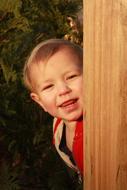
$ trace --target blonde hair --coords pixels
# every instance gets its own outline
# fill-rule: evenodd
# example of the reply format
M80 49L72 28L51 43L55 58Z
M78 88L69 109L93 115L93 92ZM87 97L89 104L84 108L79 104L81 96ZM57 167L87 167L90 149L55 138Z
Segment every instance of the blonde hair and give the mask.
M38 64L43 61L44 62L48 61L49 58L59 51L63 49L67 48L77 55L81 61L81 65L82 63L83 55L83 51L81 47L80 46L73 43L67 40L61 39L50 39L48 40L47 40L38 44L32 51L25 64L23 71L23 78L25 86L31 91L33 90L31 76L30 70L32 65L34 64Z

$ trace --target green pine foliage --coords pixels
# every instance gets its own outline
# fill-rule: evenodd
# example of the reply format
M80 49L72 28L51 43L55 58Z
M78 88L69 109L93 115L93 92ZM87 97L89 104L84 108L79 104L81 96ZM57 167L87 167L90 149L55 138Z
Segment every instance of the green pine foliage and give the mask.
M82 25L78 26L79 33L73 31L66 18L70 17L77 22L77 13L79 13L82 8L82 0L5 0L1 0L0 5L0 101L0 169L0 189L5 190L55 190L59 189L64 190L77 190L82 187L75 180L75 175L72 170L68 175L67 169L57 154L52 144L52 117L47 114L37 105L30 100L29 93L25 88L22 79L22 72L23 66L31 50L37 44L41 41L51 38L64 38L65 36L69 39L74 41L82 46Z
M3 190L21 190L20 186L18 184L18 177L17 179L18 174L16 172L18 171L12 171L12 169L7 163L3 162L0 169L0 189Z

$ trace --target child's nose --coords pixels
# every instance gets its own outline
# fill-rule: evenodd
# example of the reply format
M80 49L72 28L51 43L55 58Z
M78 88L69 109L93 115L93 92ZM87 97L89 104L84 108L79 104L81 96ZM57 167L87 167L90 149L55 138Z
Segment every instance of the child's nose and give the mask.
M67 94L71 92L71 88L65 83L63 83L59 85L58 92L59 96L62 96Z

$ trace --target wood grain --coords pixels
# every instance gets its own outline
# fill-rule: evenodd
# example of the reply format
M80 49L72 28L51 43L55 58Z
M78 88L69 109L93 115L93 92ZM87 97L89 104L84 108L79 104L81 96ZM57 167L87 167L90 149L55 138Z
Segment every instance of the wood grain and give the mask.
M85 128L84 132L85 172L84 178L85 190L127 190L127 1L123 0L86 0L84 3L84 106L86 111Z

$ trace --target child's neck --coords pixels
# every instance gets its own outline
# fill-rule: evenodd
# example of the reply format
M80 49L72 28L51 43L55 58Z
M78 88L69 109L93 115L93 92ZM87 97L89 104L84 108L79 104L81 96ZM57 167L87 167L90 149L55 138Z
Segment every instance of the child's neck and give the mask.
M72 122L68 121L64 121L65 124L67 129L70 131L76 130L75 129L77 122L78 121L70 121Z
M76 125L77 121L72 121L74 122L65 122L66 128L66 142L67 146L72 153L73 147L73 142L75 134Z
M64 122L66 126L68 129L68 130L72 130L72 132L75 128L78 121L79 122L83 120L83 117L80 117L78 120L74 121L70 121L64 120Z

